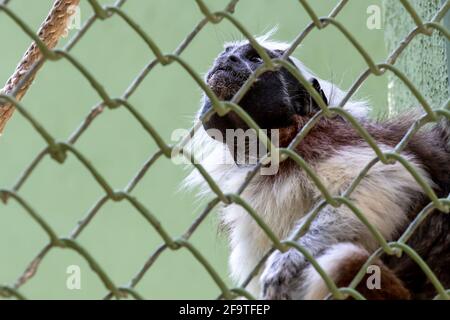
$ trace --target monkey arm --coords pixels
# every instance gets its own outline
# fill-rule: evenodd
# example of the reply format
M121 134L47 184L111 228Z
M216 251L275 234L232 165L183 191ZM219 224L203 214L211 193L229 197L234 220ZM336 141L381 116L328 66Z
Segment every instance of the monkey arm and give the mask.
M328 206L320 212L318 216L314 219L305 235L298 240L299 245L304 248L314 257L318 257L327 249L339 243L350 242L357 242L362 238L366 237L368 232L365 226L345 208L334 208ZM274 252L269 258L261 278L262 297L266 299L301 299L305 294L304 277L303 272L309 263L301 252L295 249L291 249L283 253L279 251ZM298 222L301 226L305 221L305 217Z

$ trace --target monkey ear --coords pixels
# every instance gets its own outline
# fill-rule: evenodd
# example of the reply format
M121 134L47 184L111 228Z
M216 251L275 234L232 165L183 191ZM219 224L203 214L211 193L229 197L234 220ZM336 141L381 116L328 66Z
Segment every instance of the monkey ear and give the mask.
M321 97L324 103L328 106L328 100L320 85L319 81L316 78L312 78L310 81L313 87ZM309 95L310 97L310 110L315 113L316 112L320 110L320 107L317 102L313 99L311 95Z

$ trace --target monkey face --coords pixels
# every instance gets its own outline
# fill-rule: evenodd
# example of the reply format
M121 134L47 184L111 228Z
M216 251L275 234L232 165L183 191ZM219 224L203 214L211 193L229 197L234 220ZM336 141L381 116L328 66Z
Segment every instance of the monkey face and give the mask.
M277 71L268 71L261 75L244 96L239 104L256 122L263 129L277 129L289 127L295 124L295 115L304 116L313 112L317 106L304 87L284 67ZM212 67L206 75L206 82L219 99L226 101L231 100L249 77L263 62L255 49L248 43L228 46L216 59ZM248 129L247 125L235 112L230 112L222 117L215 114L203 124L205 129L218 129L224 134L227 129ZM270 58L279 58L285 53L281 50L266 50ZM205 114L212 106L209 99L205 97L205 103L202 108L201 115ZM326 99L317 80L312 78L312 84L321 95L326 103ZM289 62L293 64L290 58Z

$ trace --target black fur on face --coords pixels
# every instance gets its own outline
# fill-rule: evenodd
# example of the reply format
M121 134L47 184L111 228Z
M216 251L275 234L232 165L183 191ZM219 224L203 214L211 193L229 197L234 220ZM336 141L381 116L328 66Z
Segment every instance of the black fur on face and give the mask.
M275 129L284 128L294 125L294 115L308 116L320 109L305 88L284 67L277 71L269 71L262 74L244 96L239 104L256 122L263 129ZM206 81L214 93L223 101L231 100L248 78L263 62L255 49L249 43L237 46L228 46L216 59L213 66L207 74ZM215 113L209 120L204 122L204 129L219 129L224 135L226 129L249 129L246 124L235 112L230 112L222 118ZM310 79L312 84L326 104L327 100L317 79ZM280 50L269 50L265 49L270 58L280 58L284 52ZM210 101L207 97L200 115L204 114L212 107Z

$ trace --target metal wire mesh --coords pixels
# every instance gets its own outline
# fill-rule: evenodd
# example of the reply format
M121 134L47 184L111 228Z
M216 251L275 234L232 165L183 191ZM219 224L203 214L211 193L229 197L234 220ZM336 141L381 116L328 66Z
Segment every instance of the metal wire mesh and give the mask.
M13 104L48 145L36 156L11 188L0 188L0 197L6 205L9 199L17 202L42 229L49 236L49 242L36 256L14 284L0 286L0 296L23 299L20 289L38 270L41 262L54 247L74 250L83 257L100 279L109 292L105 298L120 298L131 296L137 299L144 298L134 289L164 250L186 249L201 264L217 285L221 292L220 298L231 299L242 296L252 299L252 295L244 288L259 271L270 252L265 255L245 281L235 288L228 287L220 275L189 240L198 227L219 203L234 203L241 206L253 217L273 243L273 249L285 250L295 248L304 254L321 275L334 298L341 299L351 296L357 299L365 299L355 289L371 262L383 253L392 254L407 254L418 264L438 292L437 298L450 299L450 290L446 290L420 256L406 243L422 221L436 208L444 215L450 212L450 197L439 199L429 185L400 153L421 127L444 117L450 119L450 105L448 101L443 107L434 111L419 91L405 75L395 67L396 59L417 35L429 36L434 32L440 32L448 41L450 33L440 23L450 7L450 2L446 1L430 21L423 21L407 0L401 0L402 5L417 25L383 63L375 63L369 54L354 37L350 31L335 18L349 1L343 0L325 18L318 17L307 0L298 0L311 19L309 25L300 32L282 58L272 60L244 26L232 15L239 0L232 0L223 11L212 13L202 0L195 0L204 17L187 36L172 54L164 54L157 45L121 8L127 0L119 0L114 5L102 7L96 0L88 0L94 13L62 50L49 50L33 32L7 5L8 0L0 4L0 11L7 15L39 45L45 59L55 62L65 58L87 80L103 101L95 106L66 142L59 143L16 99L14 94L0 95L0 102ZM190 160L207 182L215 195L185 233L176 238L171 236L153 213L131 194L134 189L154 163L164 156L170 159L173 149L182 147L184 142L178 145L170 145L165 142L151 124L128 100L153 68L159 64L165 66L176 62L186 71L211 100L213 107L204 117L209 117L215 112L222 115L234 110L252 129L259 130L258 126L238 104L258 76L269 70L284 67L308 90L321 109L301 131L287 148L275 148L266 135L260 137L271 153L279 152L282 160L291 158L306 172L321 192L323 199L308 215L308 222L312 221L326 204L335 207L346 206L365 224L379 243L380 248L374 252L348 287L338 288L331 278L324 272L313 257L295 241L280 241L259 216L240 195L260 169L262 163L258 164L235 193L225 194L203 167L194 160L193 156L182 150L183 155ZM115 284L93 256L77 242L77 238L95 217L97 213L109 201L130 203L161 237L162 243L147 260L128 284L121 286ZM68 153L72 153L104 191L104 195L93 206L69 236L65 238L60 237L31 205L19 195L19 191L47 155L63 164ZM156 143L159 149L144 165L122 191L115 191L83 154L77 149L76 144L81 135L94 123L104 108L125 108ZM137 76L120 98L112 98L96 79L70 52L94 24L118 15L147 44L156 57ZM264 61L263 65L254 72L230 102L220 101L202 79L180 55L207 23L217 24L226 19L252 44ZM401 237L397 241L389 242L371 225L360 210L350 201L350 195L373 166L379 162L387 165L397 162L406 168L422 188L431 201L418 215ZM314 172L293 150L298 145L320 118L340 115L350 122L357 131L375 151L376 157L368 163L345 192L338 196L333 196L324 186ZM390 71L401 80L419 101L425 113L412 127L392 151L383 153L374 139L354 117L342 108L357 90L370 75L380 76ZM286 59L315 28L321 29L335 27L359 53L367 64L367 69L355 80L348 93L337 107L328 107L308 82ZM301 236L310 223L306 223L296 234ZM200 126L200 121L192 130Z

